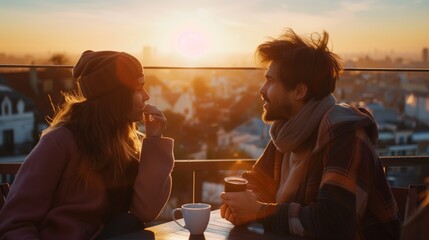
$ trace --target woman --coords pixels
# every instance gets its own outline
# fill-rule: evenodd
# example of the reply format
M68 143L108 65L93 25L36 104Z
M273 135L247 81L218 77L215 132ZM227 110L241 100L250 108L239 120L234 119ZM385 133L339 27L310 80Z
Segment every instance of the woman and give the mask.
M173 140L162 136L166 123L165 117L157 108L145 103L150 97L143 87L145 83L142 66L136 58L124 52L104 51L85 51L73 69L73 76L78 79L78 92L73 94L65 94L65 103L57 112L50 125L42 134L40 141L23 163L12 186L4 206L0 211L0 239L93 239L108 235L118 227L111 224L118 216L122 216L118 222L123 223L135 216L143 223L154 220L159 214L168 199L171 188L171 173L173 166ZM136 123L144 120L145 137L137 131ZM132 214L126 214L129 210Z

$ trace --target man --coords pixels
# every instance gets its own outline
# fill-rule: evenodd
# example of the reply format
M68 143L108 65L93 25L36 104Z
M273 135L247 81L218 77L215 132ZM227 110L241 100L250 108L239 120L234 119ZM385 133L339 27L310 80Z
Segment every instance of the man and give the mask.
M366 111L344 104L337 104L333 94L342 69L338 56L330 51L327 46L329 36L325 31L319 38L298 36L294 31L289 29L279 39L273 39L258 46L257 53L263 65L268 66L265 82L260 91L264 104L263 120L271 124L270 133L271 139L264 152L250 171L242 173L248 181L248 191L221 193L222 202L221 216L238 226L253 221L261 221L266 231L329 239L395 239L399 238L400 222L397 216L398 211L374 147L378 137L377 126L370 114Z

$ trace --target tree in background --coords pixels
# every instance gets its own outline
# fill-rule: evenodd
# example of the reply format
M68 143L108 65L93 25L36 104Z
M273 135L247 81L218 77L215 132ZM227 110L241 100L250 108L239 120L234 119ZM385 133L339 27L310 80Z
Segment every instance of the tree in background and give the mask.
M67 61L69 61L67 56L63 53L54 53L49 59L50 62L55 65L63 65L67 63L69 62Z

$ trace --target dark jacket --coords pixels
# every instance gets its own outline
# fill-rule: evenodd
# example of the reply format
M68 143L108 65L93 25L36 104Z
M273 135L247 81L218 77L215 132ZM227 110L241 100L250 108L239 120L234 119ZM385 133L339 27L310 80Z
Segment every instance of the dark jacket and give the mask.
M318 238L337 239L399 239L400 224L397 207L389 187L380 161L374 147L378 137L377 126L369 113L363 109L359 109L343 104L337 104L325 113L311 141L312 150L310 155L308 171L302 181L294 203L277 203L270 207L273 214L263 220L265 230L270 231L288 233L291 226L290 216L298 215L298 222L304 229L304 235ZM262 202L275 203L276 194L279 184L283 154L270 142L264 152L251 171L243 173L244 177L248 179L250 188ZM296 209L290 209L294 206L300 206Z

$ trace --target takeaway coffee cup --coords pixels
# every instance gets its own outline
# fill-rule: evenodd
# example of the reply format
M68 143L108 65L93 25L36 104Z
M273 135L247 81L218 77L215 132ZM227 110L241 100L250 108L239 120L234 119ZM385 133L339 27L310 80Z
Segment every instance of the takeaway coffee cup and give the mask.
M246 191L247 183L248 181L245 179L241 177L231 176L233 177L226 177L224 178L225 190L223 191L228 192L235 192Z
M180 226L188 230L193 235L199 235L203 234L207 227L209 221L210 215L211 205L203 203L188 203L190 204L185 204L180 207L182 208L175 208L172 212L172 217L175 222ZM181 212L184 219L185 225L181 225L175 218L175 212Z

